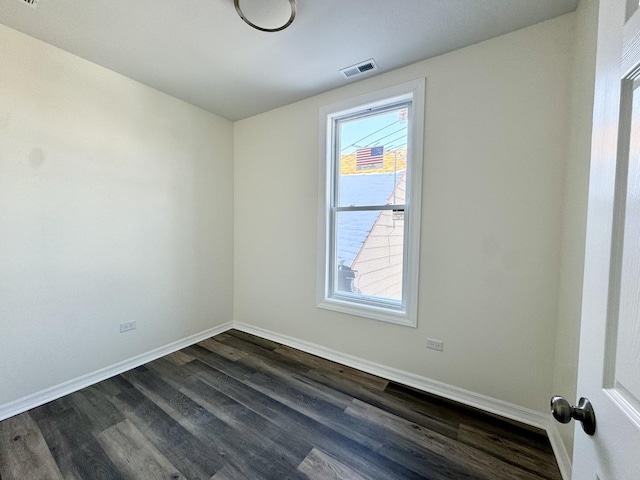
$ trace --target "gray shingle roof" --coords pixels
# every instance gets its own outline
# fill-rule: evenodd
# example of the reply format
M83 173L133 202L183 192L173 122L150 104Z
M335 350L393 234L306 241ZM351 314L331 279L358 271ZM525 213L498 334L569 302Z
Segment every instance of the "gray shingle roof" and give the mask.
M386 204L395 186L395 181L400 180L403 171L395 173L379 173L348 175L340 175L340 191L339 206L380 205ZM338 227L337 250L338 263L344 260L344 265L351 266L379 215L379 212L340 212L338 218Z

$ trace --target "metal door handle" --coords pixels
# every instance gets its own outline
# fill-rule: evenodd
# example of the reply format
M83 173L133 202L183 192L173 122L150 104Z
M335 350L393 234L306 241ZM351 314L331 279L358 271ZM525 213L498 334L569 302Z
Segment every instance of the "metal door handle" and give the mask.
M569 402L562 396L555 396L550 399L551 410L555 419L559 422L565 424L570 422L572 418L582 423L583 430L589 435L594 435L596 428L596 423L595 412L590 402L587 398L581 397L577 406L571 406Z

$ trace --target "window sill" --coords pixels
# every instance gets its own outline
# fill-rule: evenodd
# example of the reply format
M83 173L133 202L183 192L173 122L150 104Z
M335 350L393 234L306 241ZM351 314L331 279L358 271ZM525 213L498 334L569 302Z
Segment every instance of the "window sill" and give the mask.
M317 304L318 308L334 311L380 321L413 328L417 328L416 319L411 317L405 312L378 306L360 305L344 300L332 298L326 298Z

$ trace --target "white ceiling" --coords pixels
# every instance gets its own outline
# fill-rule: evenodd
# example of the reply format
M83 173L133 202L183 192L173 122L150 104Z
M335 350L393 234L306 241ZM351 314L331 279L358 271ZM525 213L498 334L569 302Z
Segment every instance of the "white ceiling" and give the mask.
M580 0L298 0L298 16L290 27L278 33L259 32L246 25L236 13L232 0L40 0L36 10L19 0L0 0L0 22L6 25L231 120L241 119L365 78L450 51L573 11ZM340 69L374 57L380 70L347 80L339 73Z

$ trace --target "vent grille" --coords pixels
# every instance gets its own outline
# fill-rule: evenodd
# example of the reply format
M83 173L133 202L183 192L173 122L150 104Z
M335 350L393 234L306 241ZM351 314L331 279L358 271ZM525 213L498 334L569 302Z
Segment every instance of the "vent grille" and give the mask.
M40 0L17 0L21 3L29 6L34 9L36 9L38 5Z
M370 71L377 70L377 66L374 60L372 59L360 63L340 70L340 71L344 76L346 78L350 78Z

